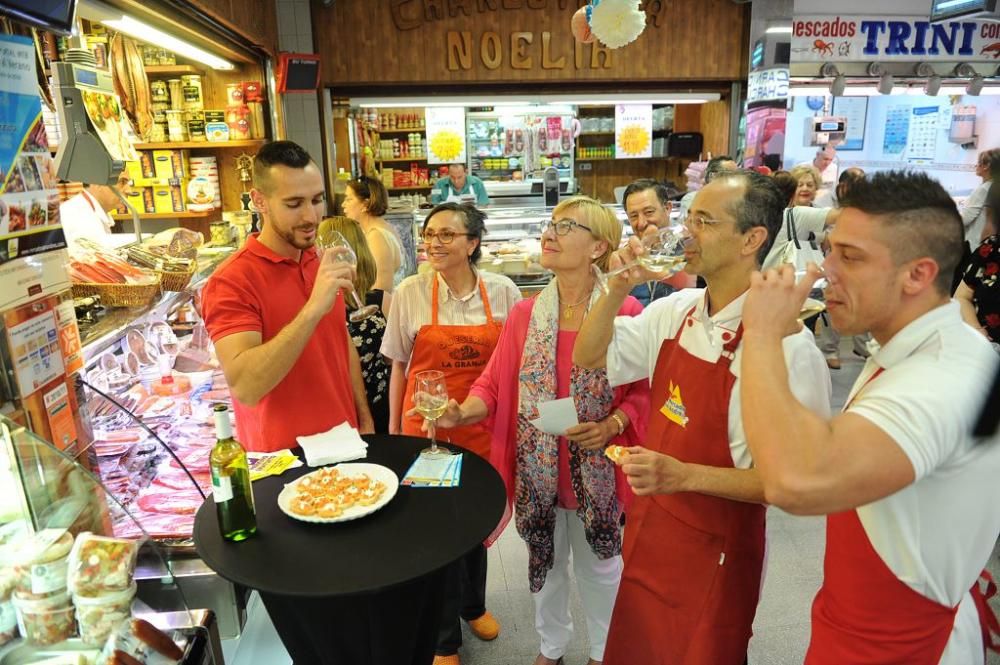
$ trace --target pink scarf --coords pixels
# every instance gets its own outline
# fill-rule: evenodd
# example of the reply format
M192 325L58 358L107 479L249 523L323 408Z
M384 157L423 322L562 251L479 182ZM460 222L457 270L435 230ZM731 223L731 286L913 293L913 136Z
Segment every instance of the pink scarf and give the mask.
M525 342L519 379L519 404L517 421L514 501L517 530L529 548L529 574L530 590L535 593L542 588L548 571L553 567L555 510L557 504L559 437L541 432L529 422L537 416L537 405L556 398L556 344L559 318L557 282L555 277L538 296L533 308ZM599 450L583 450L575 443L569 441L571 484L579 506L576 513L583 522L587 541L600 560L621 554L621 506L616 497L614 464ZM571 389L580 422L600 421L610 412L614 394L604 369L590 370L574 366L571 371ZM601 294L596 287L590 298L591 306Z

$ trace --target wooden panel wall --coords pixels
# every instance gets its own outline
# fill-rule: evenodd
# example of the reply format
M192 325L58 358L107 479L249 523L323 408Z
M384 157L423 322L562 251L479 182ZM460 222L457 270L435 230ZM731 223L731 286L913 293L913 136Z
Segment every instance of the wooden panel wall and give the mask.
M591 161L577 160L575 174L582 193L607 203L615 203L614 188L622 186L626 186L632 181L643 178L672 181L679 189L684 190L686 180L683 174L690 160L674 158L666 159L635 159L597 160ZM591 170L587 171L581 170L581 164L591 164Z
M745 79L749 16L748 5L725 0L698 0L646 1L647 28L637 41L621 49L609 50L597 45L577 45L570 32L570 18L580 3L576 0L338 0L329 7L317 2L312 3L315 42L323 58L324 85L338 88L379 84L402 84L422 86L468 82L536 82L540 83L729 81ZM234 5L251 0L232 0Z
M272 55L276 54L278 49L277 18L276 2L272 0L189 0L189 4L235 31Z

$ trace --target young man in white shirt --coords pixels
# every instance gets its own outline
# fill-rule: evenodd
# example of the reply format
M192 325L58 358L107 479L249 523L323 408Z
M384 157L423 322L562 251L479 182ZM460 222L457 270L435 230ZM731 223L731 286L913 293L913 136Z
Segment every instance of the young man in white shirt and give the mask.
M784 337L819 270L813 269L798 285L789 266L754 277L744 312L745 346L741 392L747 436L768 502L796 514L828 514L824 583L813 605L811 642L805 664L904 663L911 665L976 665L984 662L983 644L974 585L1000 534L1000 444L973 440L971 432L994 375L998 359L985 338L961 320L958 304L950 299L950 279L962 254L963 228L955 204L939 183L920 172L880 172L852 186L830 238L831 252L824 262L826 302L833 326L843 334L871 333L878 345L858 378L843 413L830 420L794 404L782 360Z
M638 496L629 511L623 546L624 568L609 633L604 665L679 663L687 665L743 665L759 594L764 554L764 494L745 441L739 383L747 377L741 365L742 310L752 273L758 269L781 222L785 201L772 180L754 172L723 172L697 193L685 224L691 237L685 249L686 272L704 277L707 289L685 289L650 304L638 317L615 317L633 284L649 277L638 267L609 279L609 293L594 304L574 345L574 363L584 367L606 367L612 386L648 378L651 382L651 413L646 446L629 448L623 471ZM809 330L791 325L782 341L782 358L794 387L790 402L801 401L824 416L829 413L830 377ZM633 238L624 258L643 250Z

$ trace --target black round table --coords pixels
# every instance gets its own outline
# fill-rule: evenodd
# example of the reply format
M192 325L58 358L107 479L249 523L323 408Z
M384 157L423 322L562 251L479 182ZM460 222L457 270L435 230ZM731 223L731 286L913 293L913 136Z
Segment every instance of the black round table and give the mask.
M214 501L207 499L197 513L194 528L195 547L206 564L227 580L261 591L284 596L327 597L374 592L418 578L440 569L485 540L502 519L506 498L502 479L486 460L465 450L460 485L454 488L416 488L400 485L395 497L377 512L356 520L331 524L303 523L284 514L277 505L277 497L284 485L316 469L305 466L253 482L258 527L255 536L236 544L221 537ZM427 447L427 439L385 435L364 435L369 445L367 458L356 461L380 464L393 470L401 480L421 449Z

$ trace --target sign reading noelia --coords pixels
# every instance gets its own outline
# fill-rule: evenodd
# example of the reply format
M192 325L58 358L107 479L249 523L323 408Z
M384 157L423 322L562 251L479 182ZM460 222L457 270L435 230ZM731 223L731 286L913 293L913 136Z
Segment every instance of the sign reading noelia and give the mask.
M989 62L1000 60L1000 24L986 21L958 20L931 24L925 17L884 16L880 17L800 16L793 20L791 51L792 62L859 61L940 61Z

